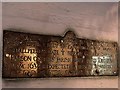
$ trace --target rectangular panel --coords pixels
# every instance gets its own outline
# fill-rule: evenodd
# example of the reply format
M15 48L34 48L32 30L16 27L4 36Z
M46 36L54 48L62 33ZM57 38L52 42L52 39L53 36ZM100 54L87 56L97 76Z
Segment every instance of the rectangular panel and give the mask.
M21 77L65 77L80 76L78 77L85 76L111 76L118 75L117 54L118 56L118 45L116 42L104 41L93 40L87 39L77 38L73 31L69 31L65 33L64 37L51 35L42 35L25 33L10 31L4 30L3 37L4 37L3 42L4 46L3 51L3 78Z

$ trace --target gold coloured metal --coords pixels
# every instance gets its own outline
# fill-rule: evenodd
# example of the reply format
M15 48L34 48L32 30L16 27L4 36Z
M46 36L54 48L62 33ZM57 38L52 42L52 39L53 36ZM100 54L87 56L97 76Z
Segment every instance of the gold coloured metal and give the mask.
M69 31L63 36L65 37L50 35L45 35L33 34L18 32L6 30L4 30L3 35L3 78L8 78L25 77L37 77L35 78L42 77L73 77L78 76L76 77L89 76L113 76L118 75L118 66L117 62L118 58L118 46L117 42L103 41L94 40L78 38L76 36L73 31Z

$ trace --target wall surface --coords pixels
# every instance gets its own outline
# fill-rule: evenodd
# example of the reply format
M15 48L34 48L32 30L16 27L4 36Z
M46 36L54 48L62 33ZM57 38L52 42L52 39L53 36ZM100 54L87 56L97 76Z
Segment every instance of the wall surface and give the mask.
M111 2L113 3L106 3L100 2L102 3L3 3L3 7L2 20L3 29L10 29L22 32L37 33L41 34L62 35L65 33L65 29L68 28L73 28L78 37L83 38L95 39L99 40L103 40L118 41L118 17L117 19L118 12L117 7L118 7L117 3ZM100 87L105 88L109 87L110 88L117 88L118 86L118 77L100 77L82 78L78 77L76 78L64 78L54 79L56 78L50 79L34 79L14 80L3 80L3 87L42 87L40 88L45 87L47 88L52 87L64 88L69 87L92 88Z

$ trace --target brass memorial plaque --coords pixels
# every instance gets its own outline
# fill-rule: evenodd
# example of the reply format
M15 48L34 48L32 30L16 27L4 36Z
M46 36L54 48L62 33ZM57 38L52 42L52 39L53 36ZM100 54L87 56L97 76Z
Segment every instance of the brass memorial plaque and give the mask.
M73 31L67 31L63 38L62 36L46 35L33 34L18 32L6 30L4 30L3 35L3 78L10 78L25 77L23 78L30 77L72 77L93 76L114 76L118 75L118 66L117 62L118 58L118 46L117 42L103 41L94 40L77 38Z

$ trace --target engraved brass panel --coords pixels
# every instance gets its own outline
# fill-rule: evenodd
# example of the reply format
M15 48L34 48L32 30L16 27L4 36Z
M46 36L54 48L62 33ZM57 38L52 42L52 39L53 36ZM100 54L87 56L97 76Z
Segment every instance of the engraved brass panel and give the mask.
M4 35L3 44L3 78L22 77L62 77L79 76L77 77L86 76L111 76L118 75L118 63L117 65L118 46L117 42L102 41L86 39L77 38L73 31L69 31L65 33L64 37L51 35L42 35L25 33L17 32L6 30L4 30L3 37Z

